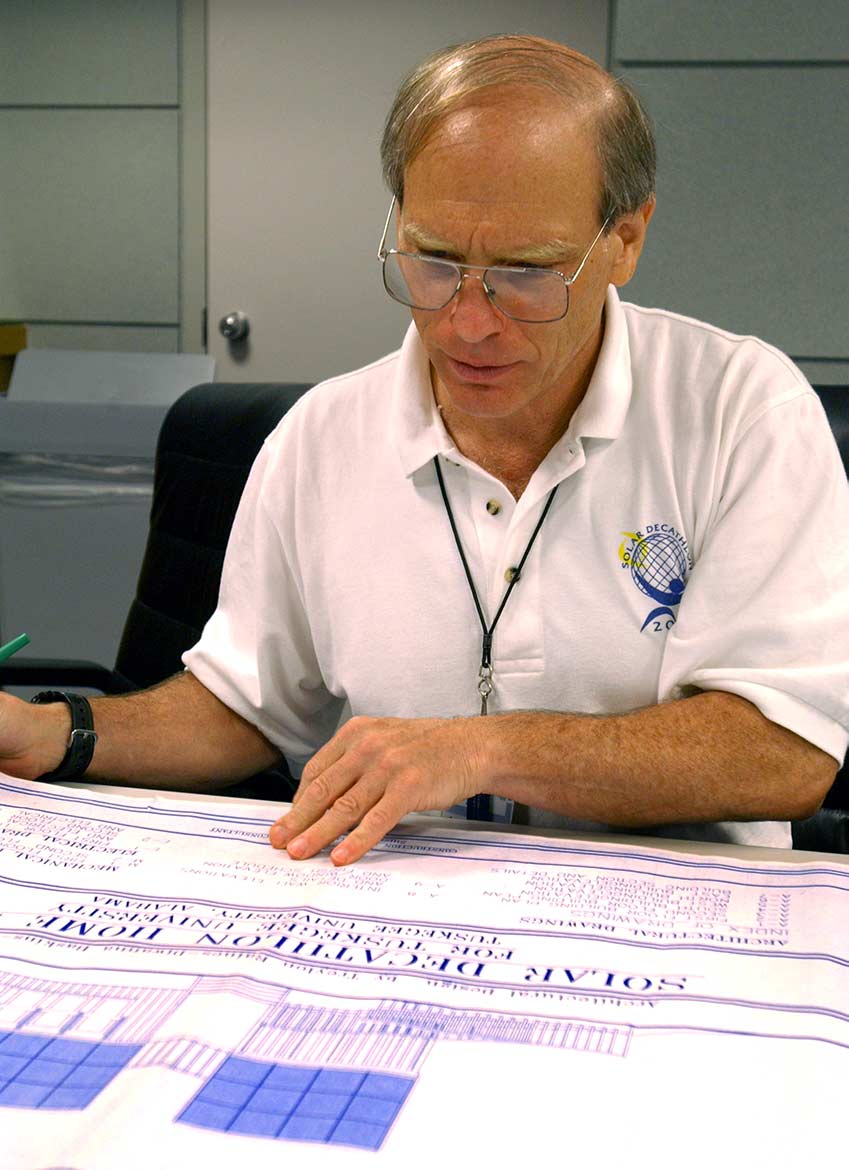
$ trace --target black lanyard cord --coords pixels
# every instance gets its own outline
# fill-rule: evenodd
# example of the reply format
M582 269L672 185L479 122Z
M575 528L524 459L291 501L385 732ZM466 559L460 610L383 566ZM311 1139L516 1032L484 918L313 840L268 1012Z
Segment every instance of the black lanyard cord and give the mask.
M483 637L479 690L482 702L480 714L487 714L487 699L492 690L491 678L492 672L492 642L494 631L514 587L518 583L523 568L542 525L551 507L558 485L553 487L522 556L512 575L491 625L488 628L480 603L447 494L438 458L436 455L434 461L438 482L455 541L466 576L482 629Z
M487 715L489 696L492 692L492 643L494 631L514 587L519 580L525 563L553 501L558 485L553 487L519 563L514 570L491 625L487 625L451 508L437 455L434 461L438 482L455 541L482 629L482 648L481 663L478 676L478 690L481 700L480 715ZM467 819L492 822L493 816L490 797L485 794L479 794L468 799L466 803Z

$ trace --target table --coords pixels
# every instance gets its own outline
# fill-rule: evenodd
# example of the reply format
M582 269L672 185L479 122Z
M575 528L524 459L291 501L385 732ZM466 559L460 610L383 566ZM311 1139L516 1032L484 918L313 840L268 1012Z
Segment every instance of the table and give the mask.
M604 1167L787 1167L833 1160L849 1068L849 866L842 857L629 837L478 829L437 818L412 817L360 864L336 871L325 857L297 863L264 844L277 805L84 785L60 787L0 778L0 1116L5 1170L71 1166L77 1170L175 1170L190 1165L276 1167L289 1158L299 1167L412 1167L553 1162Z

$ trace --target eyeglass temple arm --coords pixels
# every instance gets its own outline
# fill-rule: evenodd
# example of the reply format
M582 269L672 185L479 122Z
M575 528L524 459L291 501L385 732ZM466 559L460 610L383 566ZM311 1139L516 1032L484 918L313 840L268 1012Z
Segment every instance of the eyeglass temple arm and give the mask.
M567 284L571 286L577 279L585 265L596 244L602 235L611 219L609 215L605 220L574 273L567 279Z
M377 258L382 261L386 255L386 251L385 246L391 220L396 204L396 198L393 194L392 198L378 249Z

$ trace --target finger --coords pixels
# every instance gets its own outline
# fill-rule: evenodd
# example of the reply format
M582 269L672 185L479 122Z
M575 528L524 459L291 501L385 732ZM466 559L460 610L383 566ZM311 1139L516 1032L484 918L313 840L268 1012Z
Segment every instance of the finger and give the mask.
M362 819L330 853L330 858L334 865L343 866L361 859L368 851L376 846L398 823L403 816L410 810L385 795Z
M328 768L303 789L300 800L271 826L269 837L273 847L282 848L320 819L356 782L358 774L351 760L343 756Z
M362 782L347 791L313 823L289 840L286 847L291 857L298 859L311 857L333 843L340 835L359 823L367 813L370 808L379 798L379 791Z
M345 746L341 731L335 735L308 761L303 770L299 784L292 800L293 806L300 801L315 779L341 758L345 751Z

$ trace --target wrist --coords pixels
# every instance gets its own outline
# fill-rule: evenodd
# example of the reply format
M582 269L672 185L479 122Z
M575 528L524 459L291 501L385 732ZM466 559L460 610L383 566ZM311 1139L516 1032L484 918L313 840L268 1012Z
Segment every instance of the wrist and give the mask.
M34 762L33 779L55 769L61 762L67 750L67 746L71 731L71 715L67 704L60 702L41 705L37 710L30 706L31 718L33 722L32 756Z
M508 797L513 794L505 792L510 785L511 770L510 764L508 715L499 714L483 716L478 715L465 718L464 736L467 747L466 756L471 795L479 793Z
M475 725L481 790L492 795L510 799L514 798L513 790L516 773L516 762L510 749L511 738L509 725L511 717L508 713L475 718L471 722Z
M56 691L43 691L31 698L31 704L43 706L49 712L54 711L52 718L46 754L47 767L39 773L38 778L49 781L73 780L83 775L91 762L97 740L90 703L85 696L72 693ZM61 755L57 751L57 731L64 737L61 741Z
M552 790L556 789L562 800L567 770L570 777L574 775L574 754L567 746L568 733L582 717L566 713L541 711L513 711L486 717L479 722L487 725L485 737L485 763L488 784L485 790L493 795L528 805L551 808Z

